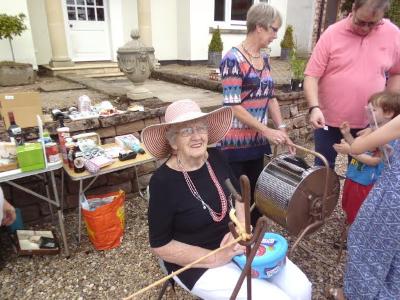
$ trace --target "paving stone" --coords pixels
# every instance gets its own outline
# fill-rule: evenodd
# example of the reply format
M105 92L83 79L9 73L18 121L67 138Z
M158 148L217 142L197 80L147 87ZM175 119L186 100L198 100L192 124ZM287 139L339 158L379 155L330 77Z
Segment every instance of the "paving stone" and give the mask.
M46 82L39 85L39 89L42 91L46 92L61 91L74 90L87 88L84 85L63 80L59 80L61 81L50 82Z

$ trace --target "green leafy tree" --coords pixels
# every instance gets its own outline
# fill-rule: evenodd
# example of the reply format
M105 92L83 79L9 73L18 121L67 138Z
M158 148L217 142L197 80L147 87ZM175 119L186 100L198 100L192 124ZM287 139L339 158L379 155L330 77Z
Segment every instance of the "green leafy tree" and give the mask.
M12 40L15 36L19 36L21 35L23 31L27 29L26 25L24 24L24 20L26 16L22 13L20 14L15 16L11 16L6 14L0 14L0 39L5 39L6 37L9 41L10 46L13 60L15 63L15 57L12 44Z
M294 47L293 29L292 25L288 25L285 32L283 39L280 44L281 48L289 49L293 49Z
M211 41L209 45L208 50L210 52L222 52L223 48L223 44L220 33L219 27L213 31L213 32Z

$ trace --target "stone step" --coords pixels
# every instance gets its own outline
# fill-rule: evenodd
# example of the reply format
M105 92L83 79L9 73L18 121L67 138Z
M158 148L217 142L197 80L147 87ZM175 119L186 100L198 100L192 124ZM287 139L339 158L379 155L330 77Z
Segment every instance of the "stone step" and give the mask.
M71 67L52 67L48 65L43 65L41 66L48 75L55 76L62 74L90 75L99 75L96 77L103 77L107 74L113 74L120 73L120 72L117 62L107 62L101 63L75 63L75 65Z
M120 72L115 72L111 73L107 73L91 74L87 74L84 76L93 78L108 77L118 77L125 76L124 73Z

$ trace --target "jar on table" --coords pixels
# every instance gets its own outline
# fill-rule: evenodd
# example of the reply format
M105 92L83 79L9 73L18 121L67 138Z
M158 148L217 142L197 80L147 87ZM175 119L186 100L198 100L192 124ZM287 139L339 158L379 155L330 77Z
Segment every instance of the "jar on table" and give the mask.
M46 156L48 163L54 163L60 161L60 157L58 147L56 143L54 142L50 142L45 144L45 148Z

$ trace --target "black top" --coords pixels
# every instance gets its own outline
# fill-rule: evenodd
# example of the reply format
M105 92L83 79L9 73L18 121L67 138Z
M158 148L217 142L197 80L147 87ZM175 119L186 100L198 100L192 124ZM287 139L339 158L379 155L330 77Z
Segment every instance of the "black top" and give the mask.
M229 212L230 207L228 202L228 210L224 219L220 222L215 222L207 209L203 209L203 204L192 195L181 172L174 170L163 164L153 175L150 181L150 197L148 214L150 246L154 248L164 246L172 240L212 250L218 248L224 236L228 232ZM204 202L208 204L217 213L221 212L221 204L218 192L210 176L205 163L199 170L187 172ZM230 178L236 190L239 191L239 184L223 155L220 151L214 148L208 148L209 156L208 160L228 200L230 194L224 183L226 179ZM191 290L196 282L207 269L201 268L192 268L178 275L187 288ZM183 267L172 263L164 262L168 272L175 271Z

